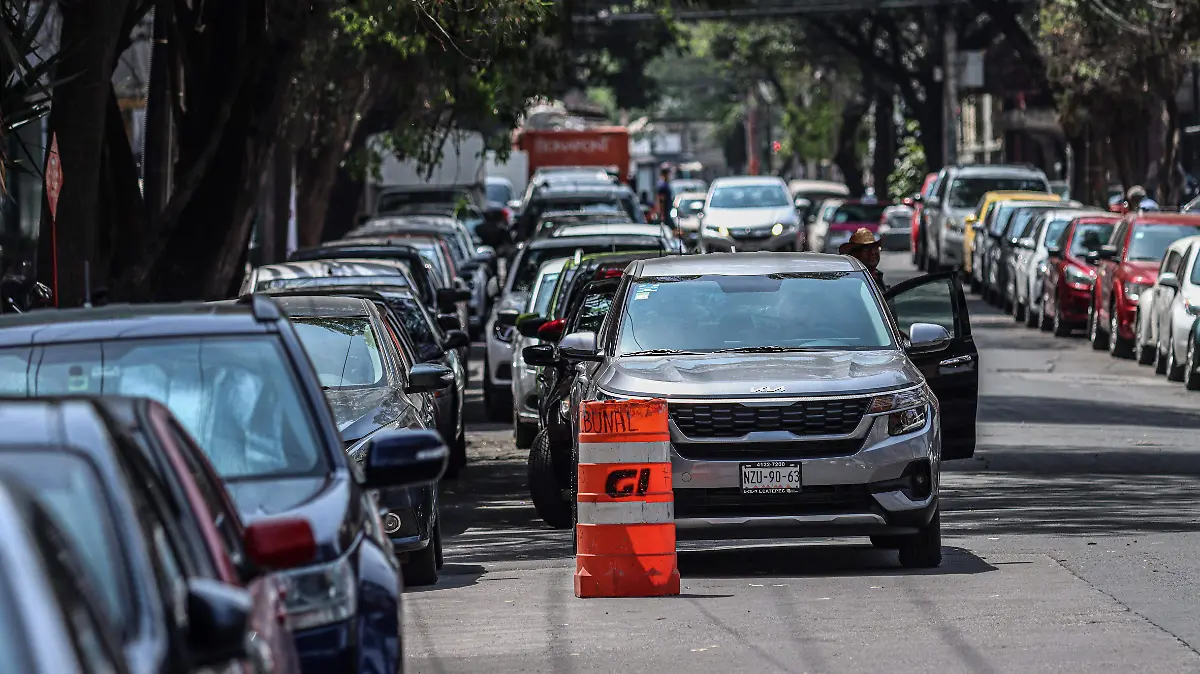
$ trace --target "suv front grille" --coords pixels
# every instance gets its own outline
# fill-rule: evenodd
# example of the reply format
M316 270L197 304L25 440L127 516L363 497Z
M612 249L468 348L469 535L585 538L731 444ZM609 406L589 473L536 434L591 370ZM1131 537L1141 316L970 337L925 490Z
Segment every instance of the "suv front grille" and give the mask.
M863 446L865 438L784 442L707 442L699 443L679 442L673 443L673 447L678 455L688 460L705 461L744 461L827 458L851 456L857 453Z
M804 485L799 493L767 494L745 494L738 488L691 489L674 489L675 514L677 518L698 517L780 516L831 514L870 512L875 504L866 485Z
M871 401L869 397L800 401L788 405L752 406L739 403L669 403L669 416L683 434L689 437L739 437L751 432L768 431L787 431L797 435L844 435L853 431L858 425Z

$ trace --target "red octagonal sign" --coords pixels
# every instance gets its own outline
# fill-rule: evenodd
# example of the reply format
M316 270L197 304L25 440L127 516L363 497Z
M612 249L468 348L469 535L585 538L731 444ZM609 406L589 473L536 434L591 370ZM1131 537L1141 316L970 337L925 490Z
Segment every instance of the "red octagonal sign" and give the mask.
M56 217L57 205L62 186L63 176L58 150L56 133L53 137L47 160L45 172L45 189L52 218Z

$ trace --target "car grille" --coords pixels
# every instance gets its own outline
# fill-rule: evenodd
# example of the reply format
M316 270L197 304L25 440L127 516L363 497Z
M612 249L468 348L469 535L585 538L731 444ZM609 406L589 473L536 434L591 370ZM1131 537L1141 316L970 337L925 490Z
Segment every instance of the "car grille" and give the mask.
M737 403L669 403L669 416L681 432L688 437L739 437L751 432L768 431L787 431L797 435L846 435L856 428L866 411L871 398L857 398L799 401L789 405L753 406Z
M830 458L855 455L862 447L865 441L864 437L847 439L788 442L736 442L674 443L673 448L678 455L689 460L710 461L733 460L772 460Z
M676 518L742 516L777 516L858 513L871 511L875 504L866 485L805 485L799 493L757 494L747 494L736 488L692 489L674 489L674 499Z
M730 235L739 239L765 239L770 237L771 235L770 229L762 229L762 230L737 228L739 229L730 229Z

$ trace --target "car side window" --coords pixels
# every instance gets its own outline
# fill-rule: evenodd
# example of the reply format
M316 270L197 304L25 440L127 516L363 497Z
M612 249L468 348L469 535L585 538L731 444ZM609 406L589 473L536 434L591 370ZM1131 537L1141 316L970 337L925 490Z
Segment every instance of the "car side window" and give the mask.
M1174 264L1171 268L1171 271L1175 273L1178 277L1182 277L1184 264L1186 260L1190 259L1192 251L1191 245L1184 253L1178 256Z
M587 331L598 332L612 304L613 296L607 293L589 295L585 297L576 321L576 325L572 331Z
M1159 274L1169 272L1174 270L1178 257L1175 251L1168 251L1161 262L1160 267Z
M1117 254L1118 258L1123 258L1125 252L1126 234L1128 227L1128 223L1122 222L1114 229L1112 234L1108 243L1117 247Z
M247 559L243 545L243 534L238 517L232 510L221 485L212 470L202 457L202 450L191 440L189 435L172 419L168 426L192 477L206 504L209 513L213 518L213 525L221 537L222 544L234 568L241 568Z
M397 356L400 361L401 376L403 384L407 385L407 374L415 363L416 347L407 341L407 333L393 321L389 314L382 317L386 328L392 338Z
M908 335L913 323L926 323L940 325L946 329L952 337L960 337L954 311L953 279L949 277L941 277L915 286L893 295L888 301L893 315L901 331Z

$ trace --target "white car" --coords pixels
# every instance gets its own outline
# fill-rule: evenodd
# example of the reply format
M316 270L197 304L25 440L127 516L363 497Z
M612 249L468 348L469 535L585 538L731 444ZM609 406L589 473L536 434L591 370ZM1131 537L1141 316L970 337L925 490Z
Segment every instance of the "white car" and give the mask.
M1075 218L1104 212L1096 209L1084 209L1073 208L1048 210L1035 215L1028 232L1023 232L1015 250L1013 276L1014 320L1025 322L1028 327L1041 327L1044 313L1041 303L1043 279L1047 271L1049 257L1048 246L1057 245L1068 224Z
M1200 250L1200 236L1189 236L1173 242L1164 254L1155 284L1139 296L1135 324L1137 346L1136 353L1140 364L1156 363L1156 372L1167 375L1171 381L1182 381L1191 331L1195 320L1200 313L1200 268L1197 264L1197 257Z
M707 194L702 219L704 231L731 238L739 251L795 251L802 233L800 221L793 199L782 179L770 176L739 176L719 178L713 182Z
M517 448L527 448L532 446L533 440L539 429L538 402L536 368L525 365L522 355L522 348L538 343L538 338L525 336L518 333L514 339L511 365L514 431ZM547 315L551 299L564 267L570 258L556 258L543 263L539 269L530 295L522 313L529 314Z

